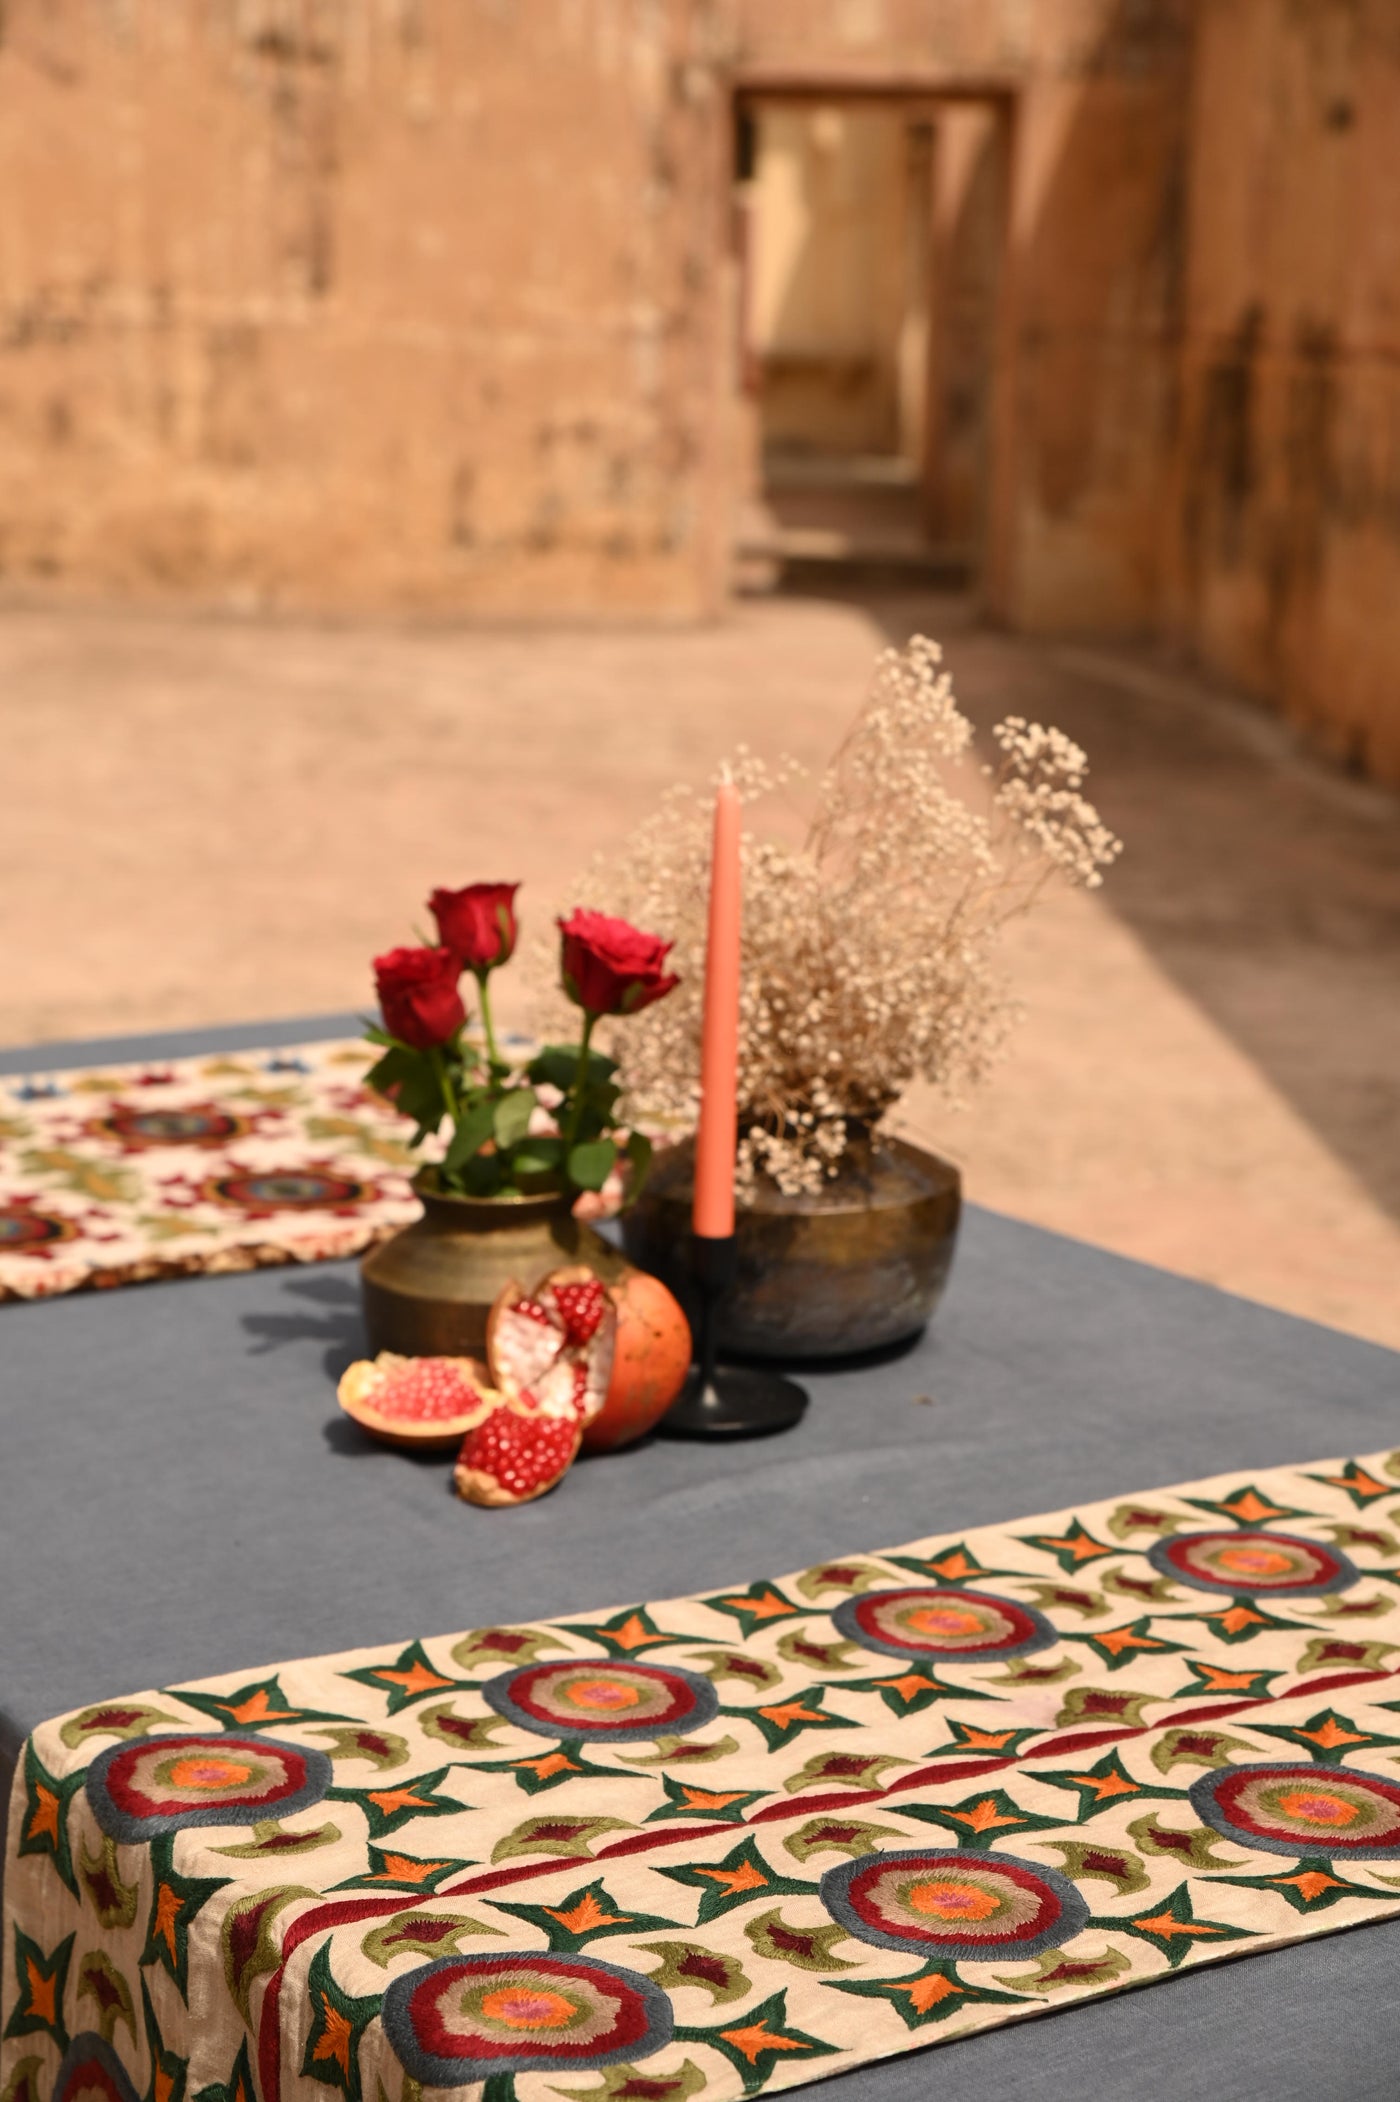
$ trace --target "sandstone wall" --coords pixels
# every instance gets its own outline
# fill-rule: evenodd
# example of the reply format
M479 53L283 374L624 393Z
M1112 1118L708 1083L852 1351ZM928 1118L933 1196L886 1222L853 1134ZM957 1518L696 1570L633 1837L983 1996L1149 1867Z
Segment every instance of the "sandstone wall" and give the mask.
M44 581L115 596L167 592L224 602L496 613L693 616L720 602L729 522L723 496L727 156L721 0L5 0L0 9L0 586Z
M1393 0L1203 0L1193 95L1188 285L1178 483L1172 513L1171 622L1215 670L1285 709L1306 731L1357 768L1400 783L1400 13Z

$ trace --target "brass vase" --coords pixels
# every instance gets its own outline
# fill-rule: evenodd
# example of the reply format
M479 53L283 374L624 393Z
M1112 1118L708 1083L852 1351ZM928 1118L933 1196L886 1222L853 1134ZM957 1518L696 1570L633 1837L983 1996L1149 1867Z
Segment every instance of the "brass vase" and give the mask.
M613 1248L572 1212L568 1194L514 1195L475 1200L439 1190L433 1168L424 1168L411 1185L423 1203L423 1216L370 1251L361 1262L362 1298L370 1354L385 1350L407 1355L484 1356L489 1310L503 1287L513 1279L528 1290L550 1271L571 1262L584 1262L611 1282L629 1267Z
M925 1326L941 1297L953 1256L960 1214L961 1186L957 1167L898 1138L861 1136L851 1144L836 1176L815 1194L788 1196L762 1177L751 1202L736 1209L737 1279L717 1309L720 1350L789 1361L851 1355L907 1339ZM694 1142L687 1141L658 1156L642 1195L623 1221L623 1246L634 1263L662 1278L690 1310L693 1296L688 1273Z

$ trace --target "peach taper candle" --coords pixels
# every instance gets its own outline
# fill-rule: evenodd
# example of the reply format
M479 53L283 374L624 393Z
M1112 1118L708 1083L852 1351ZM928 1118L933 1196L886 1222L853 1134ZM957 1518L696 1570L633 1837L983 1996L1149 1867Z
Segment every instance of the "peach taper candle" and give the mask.
M734 1233L734 1186L737 1139L737 1077L740 990L741 888L741 802L736 786L726 776L718 788L715 805L701 1055L701 1101L696 1145L693 1220L694 1234L705 1239L726 1239Z

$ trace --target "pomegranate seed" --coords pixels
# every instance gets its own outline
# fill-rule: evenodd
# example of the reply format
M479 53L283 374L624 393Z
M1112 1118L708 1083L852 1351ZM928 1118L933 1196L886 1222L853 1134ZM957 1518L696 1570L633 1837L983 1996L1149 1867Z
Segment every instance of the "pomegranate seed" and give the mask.
M382 1416L423 1423L448 1421L468 1414L476 1405L478 1397L453 1365L437 1358L412 1359L407 1365L388 1374L373 1393L373 1407Z

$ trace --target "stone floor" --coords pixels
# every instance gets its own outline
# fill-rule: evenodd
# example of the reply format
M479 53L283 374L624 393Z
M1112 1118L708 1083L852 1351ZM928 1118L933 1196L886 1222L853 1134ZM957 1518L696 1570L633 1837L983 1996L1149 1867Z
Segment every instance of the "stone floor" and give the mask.
M875 647L919 629L943 636L961 695L979 722L1012 712L1061 723L1090 749L1095 797L1129 848L1102 894L1062 896L1017 932L1012 957L1027 1016L1004 1070L971 1110L955 1117L922 1094L907 1105L907 1123L961 1160L975 1200L1398 1346L1400 1339L1400 806L1303 758L1269 719L1139 654L1025 644L975 626L959 601L906 592L744 601L721 626L681 633L551 633L230 622L150 615L10 609L0 619L0 1042L336 1008L367 1001L369 954L410 934L432 883L521 876L528 921L543 930L589 853L645 812L674 778L701 779L737 741L819 762L861 693Z

